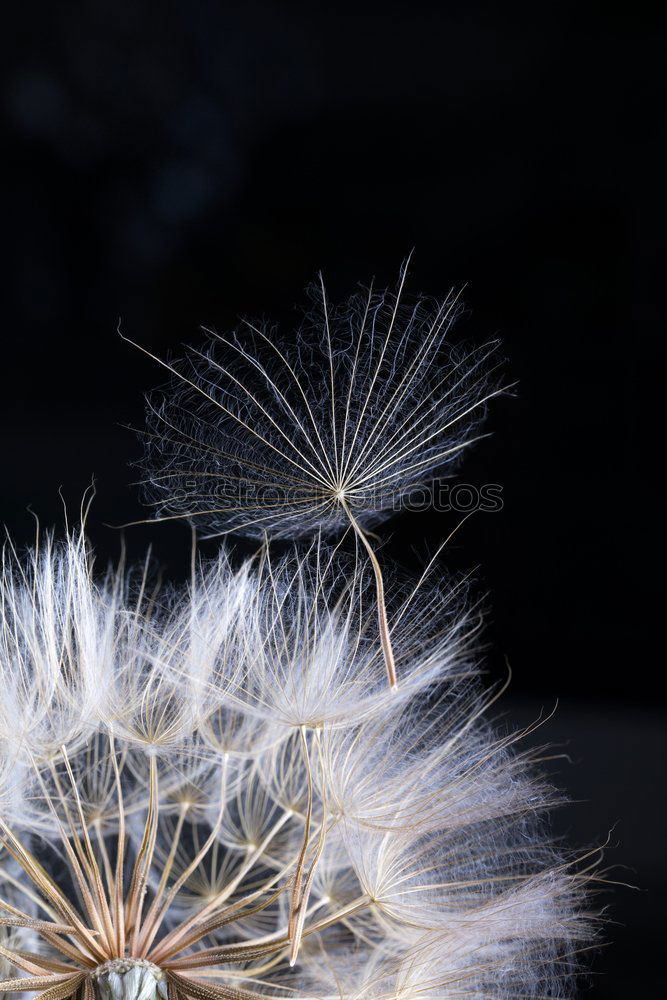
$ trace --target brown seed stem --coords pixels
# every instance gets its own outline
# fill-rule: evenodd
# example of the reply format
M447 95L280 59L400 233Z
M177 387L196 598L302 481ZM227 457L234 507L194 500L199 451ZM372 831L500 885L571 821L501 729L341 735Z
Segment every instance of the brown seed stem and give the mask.
M384 583L381 568L374 551L365 533L353 515L345 499L341 496L339 500L355 532L365 548L371 562L375 578L378 615L378 625L381 645L386 668L389 686L393 690L397 690L397 677L393 649L391 641L384 594Z

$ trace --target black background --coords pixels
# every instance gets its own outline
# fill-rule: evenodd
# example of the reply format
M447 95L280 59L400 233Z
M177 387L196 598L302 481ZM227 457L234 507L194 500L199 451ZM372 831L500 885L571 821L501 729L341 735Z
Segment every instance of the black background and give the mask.
M510 723L527 721L560 699L559 710L538 736L566 745L570 760L555 765L559 781L578 802L555 818L570 843L588 846L611 836L612 877L638 885L604 895L614 921L585 988L600 997L650 997L659 991L666 861L660 847L662 703L657 696L662 664L650 636L660 618L659 404L664 312L655 287L664 262L664 21L659 5L555 3L334 4L327 10L265 2L19 4L5 23L3 241L5 251L2 517L22 545L33 536L29 504L44 524L62 522L61 485L72 515L93 474L98 487L88 529L102 562L118 553L119 533L105 526L142 516L129 462L141 449L122 423L142 425L142 392L163 379L155 367L116 336L116 326L161 354L198 339L198 324L227 328L241 315L267 315L290 328L305 285L322 268L332 297L346 296L359 281L391 282L412 246L411 289L439 295L466 282L467 309L456 334L469 340L501 335L518 394L493 406L489 422L493 435L467 456L460 482L503 485L503 511L471 517L443 557L447 567L474 567L491 604L489 679L501 677L507 655L515 677L505 703ZM386 527L384 555L412 571L456 524L460 514L406 512ZM190 538L183 526L128 529L129 552L138 556L149 542L169 577L184 575Z

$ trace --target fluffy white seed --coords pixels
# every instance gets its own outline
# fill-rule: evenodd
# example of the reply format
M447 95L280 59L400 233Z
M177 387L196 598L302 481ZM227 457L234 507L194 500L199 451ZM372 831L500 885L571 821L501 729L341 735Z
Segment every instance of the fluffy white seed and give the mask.
M206 346L191 349L183 360L167 366L175 378L170 388L149 400L146 434L146 493L159 518L188 517L209 535L238 531L258 536L287 537L335 531L350 525L350 514L364 530L391 515L416 488L423 489L435 474L453 464L475 437L488 400L499 393L494 373L498 365L496 341L469 350L452 346L447 336L461 307L455 294L441 302L404 296L405 267L396 291L367 289L335 309L329 302L322 282L310 291L315 303L297 334L295 347L286 346L269 326L247 322L229 337L209 330Z

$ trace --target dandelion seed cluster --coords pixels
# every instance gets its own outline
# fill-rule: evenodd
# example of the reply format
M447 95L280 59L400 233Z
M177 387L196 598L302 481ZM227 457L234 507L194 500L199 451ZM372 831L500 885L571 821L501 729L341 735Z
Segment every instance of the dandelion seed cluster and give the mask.
M287 404L276 381L258 411L248 412L247 388L217 390L202 370L187 384L229 412L212 428L206 408L189 438L163 407L151 433L170 477L176 462L194 457L231 488L234 475L252 466L274 480L279 426L295 441L314 432L319 444L304 445L303 468L319 471L297 524L294 505L262 513L263 528L314 532L310 542L277 555L266 542L253 558L235 564L223 548L210 563L193 559L191 578L183 589L154 586L150 567L117 567L98 577L82 529L57 542L49 535L23 558L6 545L1 582L0 685L0 994L36 992L45 1000L232 1000L274 997L325 1000L547 997L568 996L575 955L591 929L581 904L586 874L558 855L541 820L555 794L534 775L530 756L516 749L518 734L495 734L486 715L498 692L483 692L477 680L481 609L468 598L465 579L395 585L385 603L379 565L364 533L374 517L364 492L369 482L400 496L411 468L434 470L467 440L470 413L486 393L469 354L443 396L443 377L424 378L449 310L401 312L399 297L371 296L354 308L369 343L334 341L327 316L321 411L309 407L318 375L305 387L300 411ZM325 545L320 531L338 521L354 527L355 553ZM229 420L265 438L265 452L232 447ZM233 514L233 526L257 529L256 510ZM333 457L327 470L315 458L319 445ZM389 653L400 683L386 685ZM423 347L413 354L415 329Z

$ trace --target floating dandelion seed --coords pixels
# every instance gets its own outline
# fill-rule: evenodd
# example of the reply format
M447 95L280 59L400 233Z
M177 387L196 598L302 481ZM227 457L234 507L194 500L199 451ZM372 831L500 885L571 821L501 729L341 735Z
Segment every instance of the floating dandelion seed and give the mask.
M82 535L56 546L50 539L23 564L6 554L1 586L0 849L0 954L5 970L0 993L37 992L46 1000L245 1000L270 997L334 999L556 996L587 926L578 909L584 876L557 858L536 817L551 795L531 778L527 759L513 752L514 738L496 739L483 719L486 702L476 686L474 652L480 612L465 605L463 583L407 594L391 617L397 661L405 681L393 697L382 684L384 665L365 612L368 587L364 565L345 566L321 544L273 563L266 552L234 571L223 554L210 565L196 566L186 592L153 592L146 570L110 572L96 585Z
M330 307L323 283L312 292L317 303L300 330L295 351L282 347L270 329L247 322L229 337L208 330L209 342L201 349L191 348L183 361L170 364L155 358L177 378L173 388L149 401L145 434L147 493L159 519L188 518L212 536L234 532L273 537L293 537L352 528L368 554L375 576L380 635L390 687L397 686L394 650L387 618L382 571L368 536L368 529L394 513L412 492L457 460L465 448L480 437L476 432L487 402L502 391L495 381L497 342L466 350L452 348L446 338L460 308L456 294L439 303L422 297L404 298L405 266L396 292L368 289L338 308Z

